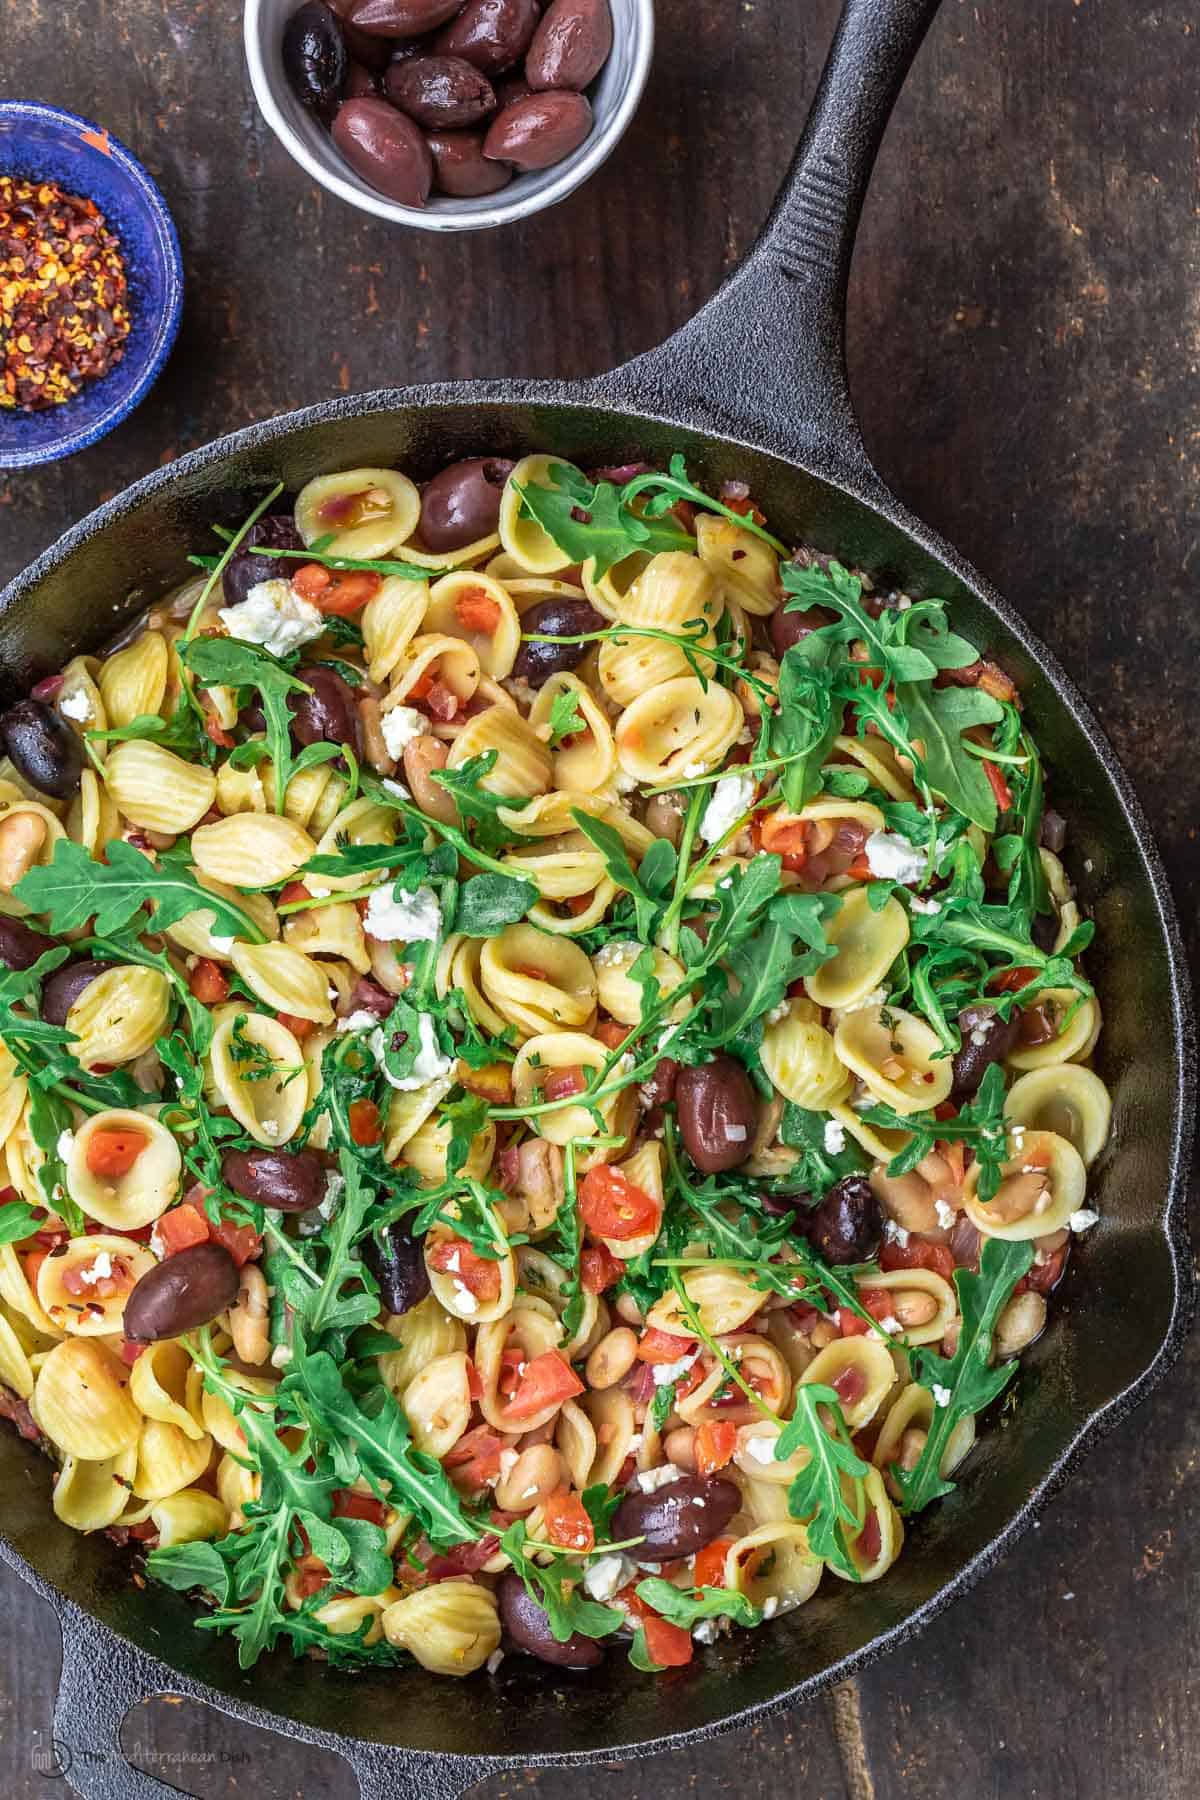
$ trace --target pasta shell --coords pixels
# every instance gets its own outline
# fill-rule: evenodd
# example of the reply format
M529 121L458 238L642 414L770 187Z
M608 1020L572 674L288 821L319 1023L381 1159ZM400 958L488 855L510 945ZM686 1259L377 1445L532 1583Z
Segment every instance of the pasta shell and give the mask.
M211 807L216 793L216 779L210 770L186 760L152 742L136 740L115 745L106 761L105 780L108 793L121 815L143 829L177 835L190 831Z
M665 785L682 778L713 772L734 745L745 721L741 706L728 690L710 681L706 690L695 676L680 676L642 695L626 708L617 723L615 735L619 765L634 780L649 785Z
M39 1303L57 1328L75 1337L111 1336L120 1332L126 1299L135 1282L157 1265L155 1257L143 1246L130 1239L116 1235L96 1234L70 1239L55 1255L46 1257L37 1272L36 1289ZM123 1277L125 1284L119 1293L106 1297L94 1292L76 1292L68 1283L68 1277L90 1269L100 1255L109 1259L113 1273Z
M438 1675L465 1676L481 1667L499 1646L501 1630L496 1601L491 1591L469 1580L454 1578L426 1587L388 1606L382 1616L383 1631L389 1642L409 1651L420 1665Z
M123 728L139 718L160 713L167 686L169 657L166 641L158 631L144 631L126 648L104 659L99 670L99 690L109 724L113 728Z
M110 1109L87 1118L75 1132L64 1164L69 1194L89 1216L117 1232L138 1230L158 1218L178 1195L182 1176L182 1156L174 1134L150 1111ZM95 1135L112 1129L135 1133L144 1140L144 1146L126 1173L114 1176L95 1175L88 1163L89 1148Z
M1013 1084L1004 1102L1004 1116L1012 1124L1050 1132L1068 1140L1089 1166L1105 1147L1111 1127L1112 1101L1106 1085L1094 1072L1075 1063L1064 1063L1023 1073Z
M198 828L192 833L191 846L195 864L202 873L237 889L271 886L289 879L316 853L316 845L306 831L284 816L240 814Z
M552 574L569 566L571 560L533 518L522 513L521 491L528 486L557 490L558 484L551 473L553 465L564 459L538 454L522 458L510 473L502 495L498 529L503 549L518 569L531 574Z
M394 469L360 468L315 478L305 485L296 499L295 518L297 528L306 545L333 534L325 552L335 557L371 560L387 557L408 539L416 528L420 511L420 493L409 478Z
M816 1005L830 1009L847 1009L858 1005L877 988L910 939L909 918L902 904L891 895L878 912L871 907L866 886L846 890L835 913L826 922L826 940L838 953L805 979L805 989Z
M328 981L318 965L293 947L279 943L256 945L235 943L231 955L232 965L255 996L275 1010L320 1024L330 1024L334 1016L328 993Z
M274 1019L259 1013L241 1014L241 1039L261 1052L261 1057L239 1055L235 1036L239 1028L239 1017L225 1017L215 1030L208 1058L212 1082L222 1102L261 1146L283 1146L298 1129L307 1104L308 1084L296 1074L306 1066L299 1043L287 1028Z
M873 1094L899 1114L911 1114L936 1107L948 1097L952 1083L952 1058L942 1054L940 1040L930 1027L916 1015L894 1006L863 1007L842 1015L834 1035L839 1059L859 1077Z
M69 1010L65 1026L79 1040L68 1047L85 1069L98 1064L117 1065L135 1060L153 1047L164 1032L170 1011L170 989L166 977L158 970L136 965L112 965L86 987Z
M47 1354L39 1369L30 1406L39 1427L57 1448L84 1461L101 1462L136 1444L142 1427L142 1417L128 1392L126 1367L117 1356L96 1339L74 1337L59 1344Z

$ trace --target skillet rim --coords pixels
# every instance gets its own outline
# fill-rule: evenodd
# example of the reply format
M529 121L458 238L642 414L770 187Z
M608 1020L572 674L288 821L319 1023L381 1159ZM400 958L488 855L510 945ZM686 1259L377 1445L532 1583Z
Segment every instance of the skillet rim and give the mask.
M625 370L618 371L581 382L492 380L382 389L323 402L230 432L140 479L75 524L0 592L0 618L84 544L179 480L215 467L233 455L266 448L299 431L365 416L444 406L552 407L558 411L609 412L616 427L645 424L698 432L717 445L771 457L786 469L806 474L877 514L960 581L1036 660L1058 702L1081 728L1130 829L1150 889L1167 965L1175 1072L1173 1132L1162 1211L1156 1223L1166 1241L1173 1281L1172 1308L1156 1351L1134 1380L1084 1419L1070 1442L1003 1528L913 1613L833 1664L772 1696L679 1732L576 1751L528 1751L516 1757L425 1751L324 1731L181 1674L61 1593L0 1534L0 1558L54 1606L64 1632L64 1663L79 1616L89 1630L116 1637L134 1656L143 1691L163 1691L160 1670L171 1678L164 1691L185 1693L245 1722L335 1750L365 1779L373 1763L392 1770L409 1765L419 1788L421 1770L438 1763L458 1766L462 1786L514 1767L570 1766L620 1757L633 1759L687 1746L769 1717L863 1670L907 1641L970 1589L1016 1544L1074 1473L1084 1456L1139 1404L1176 1361L1191 1323L1196 1285L1187 1239L1190 1157L1196 1113L1196 1035L1189 969L1166 871L1139 798L1085 697L1019 613L957 551L892 495L867 463L852 471L830 469L817 449L810 458L780 452L748 431L727 433L689 419L686 401L675 407L636 397Z

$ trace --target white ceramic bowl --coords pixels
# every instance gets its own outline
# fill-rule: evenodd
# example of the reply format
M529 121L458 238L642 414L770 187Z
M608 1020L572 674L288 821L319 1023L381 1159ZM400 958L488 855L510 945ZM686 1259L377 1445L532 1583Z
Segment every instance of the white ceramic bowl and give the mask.
M594 115L593 130L576 151L551 168L517 175L508 186L492 195L463 199L432 195L425 208L413 208L390 200L361 179L340 154L329 133L292 92L282 66L282 42L285 24L301 0L247 0L244 18L245 49L255 98L269 126L294 159L325 188L357 208L402 225L433 231L463 231L490 228L532 215L566 198L604 163L625 131L639 103L652 59L654 36L654 0L610 0L614 34L613 49L590 94Z

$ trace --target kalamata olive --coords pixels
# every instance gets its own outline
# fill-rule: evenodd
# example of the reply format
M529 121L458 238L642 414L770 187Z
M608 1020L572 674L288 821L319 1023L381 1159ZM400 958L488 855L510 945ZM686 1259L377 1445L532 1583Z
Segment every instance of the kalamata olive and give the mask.
M603 629L606 622L585 600L553 598L535 605L522 616L522 632L552 638L571 638ZM554 674L575 669L587 655L588 645L568 642L556 643L522 641L514 666L514 675L527 681L533 687L540 687Z
M463 0L354 0L347 15L354 26L371 35L395 38L419 36L443 24L460 9Z
M985 1005L965 1007L958 1015L957 1021L962 1041L960 1049L953 1059L951 1096L957 1101L969 1098L975 1094L986 1070L991 1064L1003 1061L1015 1047L1020 1027L1019 1017L1015 1012L1007 1021L1001 1018L994 1007Z
M500 73L514 66L525 53L537 28L540 15L537 0L467 0L466 7L432 40L435 54L461 57L489 75Z
M246 1150L230 1149L223 1153L221 1161L222 1179L235 1193L256 1204L288 1212L306 1212L320 1204L326 1191L326 1172L319 1156L312 1150L292 1151L266 1149Z
M391 1314L406 1314L430 1293L430 1283L423 1251L423 1239L414 1239L407 1221L395 1221L363 1239L360 1247L363 1262L379 1284L382 1306Z
M347 99L380 97L380 78L377 72L356 61L351 61L345 87L345 95Z
M497 1591L500 1615L509 1637L516 1646L544 1662L563 1667L579 1669L596 1667L603 1659L603 1649L600 1643L579 1633L560 1643L553 1635L546 1611L527 1591L521 1578L513 1569L507 1569L501 1579Z
M4 748L19 772L29 784L40 792L58 799L70 799L78 792L83 766L83 753L79 738L66 721L48 705L31 697L17 702L0 717L0 735Z
M483 132L465 131L428 132L427 139L433 159L435 187L444 194L455 197L476 197L499 191L513 179L513 171L508 165L487 161L482 154Z
M390 64L385 76L385 90L390 100L425 128L442 130L473 125L495 111L495 96L486 76L463 59L449 56L425 56Z
M797 611L785 610L781 605L769 616L768 629L776 656L781 659L788 649L803 638L821 627L835 622L835 615L823 607L817 606Z
M1048 913L1039 913L1034 916L1031 928L1031 938L1035 945L1044 952L1048 954L1052 952L1057 941L1060 928L1060 920L1056 909Z
M882 1230L882 1216L878 1201L865 1174L851 1174L838 1181L808 1218L800 1221L801 1228L820 1257L830 1265L852 1264L869 1260L877 1250Z
M288 578L299 565L295 560L252 554L253 550L303 550L304 544L292 516L284 514L268 514L253 524L223 572L222 587L226 606L234 606L244 602L253 587L274 578Z
M33 929L20 920L0 913L0 966L10 971L23 970L32 967L41 955L57 946L59 940Z
M312 690L308 693L293 693L288 697L292 719L291 734L299 745L306 746L321 742L344 744L358 750L358 715L354 692L344 678L334 669L322 663L298 666L295 676Z
M106 962L89 959L81 959L66 963L48 975L42 985L41 1016L44 1022L58 1026L64 1026L72 1006L89 985L113 965Z
M419 534L424 547L435 555L455 551L495 532L505 483L514 465L511 461L497 458L475 458L452 463L427 483L422 492Z
M785 1217L792 1214L797 1215L797 1229L803 1232L813 1211L813 1195L807 1190L798 1190L790 1193L763 1193L759 1197L763 1210L777 1217Z
M1058 812L1046 808L1041 819L1039 831L1039 840L1042 846L1054 853L1059 855L1065 846L1067 834L1067 822Z
M1017 1040L1022 1048L1036 1047L1053 1041L1058 1034L1058 1028L1051 1007L1043 1002L1033 1002L1014 1011L1013 1017L1017 1025Z
M306 0L289 18L284 30L282 52L284 70L293 91L300 101L328 123L332 120L343 95L348 71L348 57L339 19L331 6L323 0Z
M733 1482L714 1476L688 1475L645 1493L637 1489L627 1492L614 1514L611 1524L613 1541L642 1537L636 1553L640 1561L666 1561L690 1556L720 1536L742 1504L740 1491Z
M525 63L526 76L534 90L565 89L582 90L594 79L608 58L613 42L612 19L608 0L552 0L536 30Z
M387 1018L396 1003L394 997L373 981L366 977L360 977L351 991L345 1008L347 1016L359 1011L368 1011L380 1019Z
M137 1281L126 1301L122 1324L123 1336L134 1342L151 1342L174 1337L211 1322L237 1299L240 1283L238 1264L224 1246L211 1241L187 1248L157 1264Z
M703 1065L681 1069L675 1083L675 1098L681 1136L692 1161L705 1173L713 1173L739 1166L749 1156L757 1122L757 1102L753 1086L743 1065L732 1056L722 1053Z
M398 203L414 207L424 207L432 182L432 159L424 138L414 121L384 100L367 97L344 101L331 128L334 142L356 173L372 187Z
M344 41L350 58L369 71L378 72L385 68L396 50L400 48L386 38L369 34L353 24L350 16L357 0L329 0L339 17Z
M586 98L573 92L553 91L531 94L506 106L492 121L484 141L484 156L507 162L524 173L554 165L573 152L585 140L592 128L592 110Z

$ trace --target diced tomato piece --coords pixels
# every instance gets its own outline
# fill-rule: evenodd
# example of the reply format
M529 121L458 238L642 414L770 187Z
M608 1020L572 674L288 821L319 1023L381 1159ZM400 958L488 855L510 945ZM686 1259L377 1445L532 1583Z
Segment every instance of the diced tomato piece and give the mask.
M807 821L792 817L781 810L758 816L756 834L762 848L767 852L796 857L803 863L807 858L809 838L809 825Z
M568 897L565 903L568 912L576 916L586 912L593 902L596 893L592 890L585 893ZM561 744L565 747L580 740L585 734L577 733L571 738L563 739Z
M863 1526L855 1540L855 1548L864 1562L871 1564L878 1558L882 1544L881 1526L877 1509L873 1507L868 1513Z
M581 1093L587 1088L587 1078L581 1065L572 1065L552 1071L542 1085L543 1096L546 1101L559 1101Z
M502 1438L486 1423L482 1423L464 1433L442 1460L446 1468L461 1473L462 1484L469 1491L477 1491L498 1475L500 1470L500 1455L505 1446Z
M354 1143L361 1147L373 1146L381 1140L383 1133L379 1110L374 1101L367 1098L360 1098L351 1103L348 1116L351 1136Z
M657 1229L661 1214L659 1202L650 1194L633 1183L618 1169L606 1164L597 1164L586 1173L579 1189L580 1214L587 1229L598 1237L621 1241L637 1238Z
M711 1587L725 1586L725 1565L727 1553L735 1541L732 1537L719 1537L696 1554L693 1570L693 1581L696 1588Z
M362 1493L352 1489L337 1489L332 1496L332 1516L365 1520L382 1527L386 1520L388 1509L384 1502L372 1495Z
M637 1580L644 1578L640 1576L619 1590L614 1597L615 1601L627 1611L635 1620L642 1622L651 1617L657 1617L653 1610L637 1593Z
M309 900L311 896L306 886L301 882L290 882L282 890L279 898L281 905L287 905Z
M498 1391L505 1400L511 1400L516 1393L523 1375L528 1365L528 1359L523 1351L517 1346L508 1346L502 1351L500 1369L498 1379Z
M586 1552L594 1548L595 1540L593 1523L579 1497L565 1489L560 1489L548 1496L543 1505L543 1526L547 1541L567 1550Z
M304 564L296 571L291 580L292 589L325 615L350 616L360 611L378 592L382 584L382 577L374 571L333 571L319 564Z
M234 737L222 727L215 713L207 707L204 710L204 731L211 741L220 748L232 748L235 742Z
M1034 978L1037 972L1033 967L1021 966L992 975L987 984L987 989L989 993L1014 992L1019 990Z
M894 1303L887 1290L864 1288L858 1290L858 1300L875 1321L881 1321L892 1314ZM844 1337L867 1335L871 1329L866 1320L846 1306L839 1308L838 1320L840 1335Z
M163 1257L167 1257L209 1240L209 1226L206 1216L193 1205L186 1201L162 1215L155 1226L155 1235L162 1248Z
M611 1020L603 1020L594 1027L593 1035L610 1050L619 1048L629 1034L630 1027Z
M677 1667L689 1664L693 1656L693 1640L687 1630L655 1615L651 1615L645 1619L643 1628L645 1632L647 1653L651 1661L662 1667Z
M508 1404L506 1410L510 1417L517 1420L530 1417L550 1406L558 1404L583 1392L584 1384L561 1355L554 1351L548 1351L529 1361L513 1399Z
M959 1109L952 1101L942 1101L933 1109L936 1120L947 1121L957 1118Z
M906 1246L890 1242L884 1244L879 1256L880 1267L885 1271L912 1268L922 1268L931 1270L951 1281L956 1264L948 1245L922 1242L911 1239Z
M157 1536L158 1527L149 1519L129 1528L129 1534L132 1539L141 1542L145 1542Z
M326 1585L330 1579L330 1571L323 1561L313 1555L309 1554L298 1559L295 1566L295 1584L298 1595L303 1599L308 1599Z
M636 1352L638 1360L651 1364L671 1364L690 1354L696 1349L696 1339L666 1332L657 1327L648 1327L643 1333Z
M459 1282L478 1300L489 1303L499 1296L501 1279L499 1266L496 1261L479 1256L464 1238L452 1236L441 1240L428 1249L427 1258L430 1266Z
M125 1127L108 1127L94 1130L87 1140L86 1161L89 1171L98 1177L119 1177L128 1173L147 1146L149 1140L142 1131Z
M993 793L999 812L1011 811L1013 804L1013 795L999 767L985 758L983 762L983 769Z
M280 1011L276 1016L279 1023L291 1032L298 1041L302 1042L313 1032L317 1029L315 1021Z
M261 1239L252 1226L235 1224L223 1217L218 1224L209 1226L210 1238L227 1249L239 1268L257 1257L261 1250Z
M512 1104L513 1092L510 1065L500 1062L486 1065L478 1070L461 1060L456 1065L455 1076L460 1085L467 1091L487 1100L492 1104L506 1106Z
M188 973L188 987L193 996L206 1006L215 1006L227 999L230 989L230 983L220 965L208 958L200 958Z
M605 1245L585 1247L580 1256L582 1286L587 1293L601 1294L618 1281L624 1271L624 1265Z
M454 610L459 623L464 630L477 632L489 636L493 635L501 618L501 609L494 597L482 588L466 588L455 598Z
M120 1356L122 1361L130 1367L137 1359L149 1346L144 1343L134 1342L123 1338L120 1347Z
M35 1289L39 1271L49 1255L49 1250L40 1248L25 1253L21 1259L26 1279L31 1289Z
M1046 1295L1056 1287L1062 1276L1069 1251L1069 1245L1065 1244L1048 1254L1044 1263L1032 1266L1026 1275L1017 1283L1014 1293L1033 1291Z
M697 1429L695 1440L695 1454L697 1471L702 1475L709 1475L728 1465L733 1456L737 1441L737 1428L730 1420L704 1421Z

